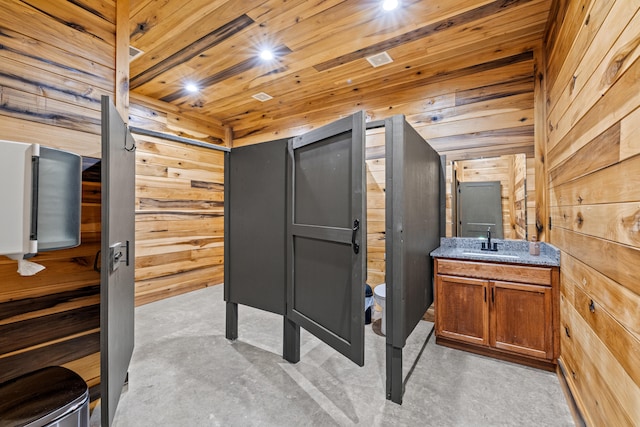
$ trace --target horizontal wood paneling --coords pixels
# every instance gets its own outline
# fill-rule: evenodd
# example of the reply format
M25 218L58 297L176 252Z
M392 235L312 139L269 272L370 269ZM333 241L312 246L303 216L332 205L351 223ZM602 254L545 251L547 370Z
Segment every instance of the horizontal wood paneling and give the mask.
M140 305L220 283L223 279L224 263L224 152L154 137L133 134L136 140L136 304ZM183 118L169 107L169 112L159 108L165 104L156 102L153 106L132 104L130 112L130 124L136 123L139 127L191 137L196 133L201 141L222 143L217 135L224 134L224 129L217 124L191 118ZM176 127L170 128L172 122L180 124L182 131L176 132Z
M231 141L227 141L227 129L218 120L192 112L188 113L182 109L167 103L132 93L129 111L129 126L141 128L148 130L165 133L214 144L231 146Z
M367 274L366 283L373 287L385 282L386 273L385 224L386 183L385 178L386 171L385 152L385 129L368 130L365 144L367 197Z
M548 200L553 228L549 231L550 241L562 250L561 301L562 345L561 360L568 370L570 387L589 425L640 425L640 373L637 362L640 358L640 341L638 317L640 294L640 148L630 133L637 129L637 112L640 101L639 74L640 39L638 32L640 3L636 1L616 1L586 0L579 2L567 2L565 16L555 16L550 28L547 56L547 102L549 193Z
M115 0L88 0L69 2L53 2L42 0L7 0L2 2L0 21L0 139L22 141L66 150L85 156L100 157L100 96L115 94ZM47 267L33 277L20 277L16 271L16 262L0 256L0 381L50 365L65 365L79 373L92 389L91 400L99 397L100 372L99 365L99 273L93 270L95 256L100 246L100 174L86 173L83 178L81 233L81 246L71 249L40 253L32 260ZM85 162L87 167L95 162Z
M80 359L93 354L99 353L100 349L100 333L98 329L93 329L74 336L70 336L60 340L44 342L39 346L29 348L24 351L5 354L0 360L0 381L5 381L39 368L48 366L61 365ZM87 375L94 376L95 372L92 372Z
M252 0L243 2L194 0L179 6L175 2L132 1L129 27L132 45L145 52L131 63L133 95L168 101L185 114L199 113L217 119L233 129L237 146L297 135L359 110L365 110L371 119L381 119L393 114L403 114L427 138L454 138L461 143L455 146L450 140L440 140L442 150L460 156L478 156L482 148L492 145L493 155L532 151L533 131L532 115L533 103L533 50L541 45L551 0L488 1L484 0L450 0L405 2L390 18L379 7L350 1L332 0L319 2L267 0ZM382 67L372 68L364 58L386 50L394 61ZM278 51L274 62L260 62L255 59L263 44ZM265 102L258 102L250 96L263 91L274 98ZM183 89L188 80L201 87L198 93L188 93Z
M93 270L94 258L100 247L100 209L94 209L96 203L91 201L99 191L99 182L83 181L81 244L77 248L39 253L32 260L45 266L45 270L32 277L20 277L16 271L16 262L6 259L0 260L0 275L3 285L0 293L0 382L45 366L72 363L84 379L99 384L99 366L85 365L81 359L90 355L99 358L100 294L99 273ZM85 174L86 179L92 179L93 174Z

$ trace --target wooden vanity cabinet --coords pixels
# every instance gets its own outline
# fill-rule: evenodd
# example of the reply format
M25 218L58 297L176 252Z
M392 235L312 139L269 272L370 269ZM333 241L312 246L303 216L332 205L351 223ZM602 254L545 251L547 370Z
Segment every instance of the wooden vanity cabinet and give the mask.
M559 337L554 336L558 319L557 297L558 291L558 268L443 259L435 259L435 266L435 323L436 343L550 370L555 369Z
M436 318L435 325L437 337L445 337L464 342L485 346L489 344L489 313L487 309L487 297L489 282L484 280L442 275L438 275L436 287Z

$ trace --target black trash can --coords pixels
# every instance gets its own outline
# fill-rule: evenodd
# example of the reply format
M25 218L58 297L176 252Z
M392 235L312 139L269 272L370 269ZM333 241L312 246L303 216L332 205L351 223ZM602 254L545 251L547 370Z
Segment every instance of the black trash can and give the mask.
M372 311L373 301L373 291L371 286L367 284L365 284L365 324L370 324L371 322Z
M53 366L34 371L0 384L0 427L18 426L33 427L89 427L89 392L86 382L75 372L60 366Z

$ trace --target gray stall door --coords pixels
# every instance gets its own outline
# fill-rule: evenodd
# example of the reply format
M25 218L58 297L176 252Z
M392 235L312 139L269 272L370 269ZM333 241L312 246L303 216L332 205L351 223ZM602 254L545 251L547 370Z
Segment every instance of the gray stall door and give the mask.
M101 293L101 426L111 426L126 377L134 345L134 260L135 154L133 148L135 143L126 126L108 97L102 96L102 173Z
M289 194L287 256L287 317L359 365L364 365L364 281L366 277L366 184L364 173L365 122L363 112L355 114L291 140L288 148L291 164Z

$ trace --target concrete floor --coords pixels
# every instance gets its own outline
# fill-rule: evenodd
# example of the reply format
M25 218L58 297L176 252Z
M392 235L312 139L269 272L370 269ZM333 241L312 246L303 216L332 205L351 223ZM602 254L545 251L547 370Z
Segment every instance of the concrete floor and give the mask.
M555 374L439 346L430 335L433 324L423 321L417 326L404 350L405 378L405 392L402 406L385 400L385 366L384 337L377 335L371 325L366 326L365 366L361 369L302 329L301 362L292 365L282 359L282 317L243 306L239 307L239 338L235 343L225 339L225 306L220 285L143 306L136 309L136 344L129 372L129 386L122 396L113 426L328 426L570 426L574 423ZM99 426L99 406L92 416L91 426Z

